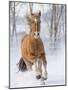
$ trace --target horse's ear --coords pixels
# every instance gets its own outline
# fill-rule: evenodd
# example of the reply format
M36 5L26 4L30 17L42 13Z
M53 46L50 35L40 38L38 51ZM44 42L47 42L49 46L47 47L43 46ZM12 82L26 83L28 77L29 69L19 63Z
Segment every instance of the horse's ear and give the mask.
M41 11L39 11L39 16L41 16Z

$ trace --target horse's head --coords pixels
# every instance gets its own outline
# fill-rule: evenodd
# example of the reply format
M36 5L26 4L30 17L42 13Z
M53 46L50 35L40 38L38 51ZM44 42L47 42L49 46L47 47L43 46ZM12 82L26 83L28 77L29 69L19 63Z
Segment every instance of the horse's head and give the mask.
M32 14L28 17L28 21L31 29L31 34L35 37L33 38L38 39L40 35L40 23L41 21L40 20L41 12L37 13L39 14Z

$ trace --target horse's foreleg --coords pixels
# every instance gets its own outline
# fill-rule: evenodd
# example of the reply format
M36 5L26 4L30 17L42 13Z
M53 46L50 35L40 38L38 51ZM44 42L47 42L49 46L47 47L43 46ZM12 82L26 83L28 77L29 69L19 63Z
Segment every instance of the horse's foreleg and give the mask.
M47 62L46 61L42 61L42 73L41 78L45 79L46 81L48 77L47 72Z
M35 72L37 80L38 79L40 79L41 78L42 70L41 68L42 64L40 60L38 58L34 64L34 68L33 69Z

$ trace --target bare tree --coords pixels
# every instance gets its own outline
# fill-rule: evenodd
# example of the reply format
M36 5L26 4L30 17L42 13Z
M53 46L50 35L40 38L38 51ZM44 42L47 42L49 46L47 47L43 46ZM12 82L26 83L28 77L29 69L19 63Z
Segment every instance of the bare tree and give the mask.
M14 1L14 5L13 10L14 8L13 13L13 30L12 35L14 35L14 30L16 34L16 26L15 15L15 3Z
M11 18L10 17L12 24L12 40L13 42L14 33L16 37L16 41L17 39L16 25L16 20L15 16L16 12L15 13L16 7L18 4L15 4L15 0L14 2L10 2L10 6L11 16L10 14ZM18 41L17 40L17 42L18 42Z
M33 3L29 3L30 13L31 15L32 13L33 7Z
M50 39L51 38L53 37L54 41L58 40L57 39L57 35L59 23L62 15L64 6L62 4L61 6L53 4L52 9L51 24Z
M50 39L52 40L53 28L53 9L52 7L51 17L51 21L50 32Z

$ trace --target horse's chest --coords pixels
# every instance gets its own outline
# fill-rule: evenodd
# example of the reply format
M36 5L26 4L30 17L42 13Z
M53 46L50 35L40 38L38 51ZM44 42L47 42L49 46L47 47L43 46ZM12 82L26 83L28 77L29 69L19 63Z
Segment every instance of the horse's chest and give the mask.
M40 54L44 52L43 47L43 46L42 42L37 40L38 41L32 41L30 44L30 51L31 55L40 56Z
M36 52L38 52L39 51L41 46L40 43L40 42L35 41L31 43L31 49Z

